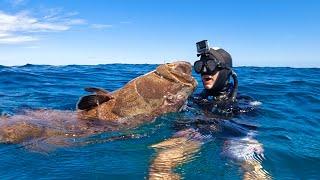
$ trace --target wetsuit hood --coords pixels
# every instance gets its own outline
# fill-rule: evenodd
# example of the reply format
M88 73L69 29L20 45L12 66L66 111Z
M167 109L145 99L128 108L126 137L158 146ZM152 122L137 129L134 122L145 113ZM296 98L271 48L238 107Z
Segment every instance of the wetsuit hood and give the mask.
M232 58L230 54L223 49L219 49L215 50L216 49L210 49L210 51L209 55L205 57L200 57L203 58L209 58L207 59L213 58L221 62L221 64L223 68L217 72L219 72L219 73L215 83L211 89L206 89L206 90L209 95L216 96L220 94L221 94L221 92L225 91L227 85L228 85L231 73L232 63Z

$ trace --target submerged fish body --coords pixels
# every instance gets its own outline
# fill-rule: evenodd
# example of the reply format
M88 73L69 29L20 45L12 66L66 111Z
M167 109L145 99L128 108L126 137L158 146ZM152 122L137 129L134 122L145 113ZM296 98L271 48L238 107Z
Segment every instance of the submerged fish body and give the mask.
M134 127L142 123L151 121L156 117L162 114L179 111L186 101L189 95L195 90L197 83L191 74L191 64L183 61L176 62L159 65L157 69L134 79L129 82L122 88L110 93L104 90L96 88L89 88L85 90L96 93L80 98L76 111L47 110L25 111L25 113L6 117L0 117L0 142L13 143L18 143L37 138L53 139L52 137L66 138L67 137L80 137L102 132ZM51 141L56 143L56 140Z

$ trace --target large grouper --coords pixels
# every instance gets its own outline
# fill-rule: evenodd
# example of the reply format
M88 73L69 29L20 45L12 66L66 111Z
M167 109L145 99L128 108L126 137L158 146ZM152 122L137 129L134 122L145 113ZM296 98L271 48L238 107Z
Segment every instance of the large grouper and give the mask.
M134 79L129 82L123 87L115 91L111 92L98 88L86 88L87 91L92 92L92 94L81 97L78 102L76 111L50 110L46 109L38 110L26 110L22 113L10 116L2 116L0 119L0 143L17 143L34 141L39 139L45 140L51 144L58 144L62 141L69 138L84 137L108 131L115 131L135 127L146 122L151 122L157 117L166 113L179 111L184 105L189 96L193 93L197 85L197 81L191 76L192 68L190 63L182 61L159 65L155 70Z

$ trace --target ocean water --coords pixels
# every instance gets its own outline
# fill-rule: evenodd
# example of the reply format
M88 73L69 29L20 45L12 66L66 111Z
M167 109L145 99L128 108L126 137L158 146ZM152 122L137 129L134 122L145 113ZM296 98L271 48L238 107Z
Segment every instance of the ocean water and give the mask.
M242 179L246 174L241 160L242 156L257 159L259 166L270 178L279 179L320 179L320 69L314 68L275 68L237 67L236 71L239 79L239 93L250 96L256 100L249 103L256 107L253 111L226 118L220 118L218 125L220 129L220 133L212 133L210 129L199 133L201 144L190 156L179 162L173 172L186 179ZM195 111L188 109L182 112L168 114L158 117L155 121L124 132L107 132L85 138L81 144L59 147L44 151L27 148L24 144L0 144L0 179L144 179L149 177L150 167L158 155L158 151L150 146L169 139L178 134L181 129L177 128L177 124L182 124L186 126L196 119L206 118L196 112L201 111L195 107ZM75 106L79 98L87 93L82 89L86 87L101 87L111 91L120 88L130 80L149 71L155 69L156 65L135 65L113 64L111 65L81 66L76 65L64 66L49 66L29 65L13 67L0 66L0 113L10 115L18 114L27 109L48 109L75 110ZM202 87L198 74L193 74L199 82L198 93ZM112 138L121 137L125 134L127 138ZM252 141L245 141L248 137Z

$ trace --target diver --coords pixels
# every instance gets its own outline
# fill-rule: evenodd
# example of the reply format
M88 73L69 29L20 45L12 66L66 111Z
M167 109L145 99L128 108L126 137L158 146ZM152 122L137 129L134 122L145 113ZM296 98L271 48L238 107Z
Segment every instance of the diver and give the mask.
M214 48L209 48L208 43L206 40L197 43L197 50L198 54L196 55L201 58L194 63L194 69L196 73L201 74L201 78L203 83L204 89L199 97L207 99L210 95L217 101L226 100L230 100L235 101L238 85L237 76L232 69L232 58L230 54L223 49L219 48L213 49ZM230 84L230 76L232 76L234 80L234 84Z
M240 113L252 111L255 108L249 104L254 101L252 97L246 96L242 96L238 95L238 80L237 75L232 68L232 57L228 52L221 48L209 48L208 41L204 40L196 43L197 47L198 57L200 56L200 60L195 61L194 65L194 69L197 74L200 74L204 89L201 93L189 98L203 109L214 113L225 116L230 116L235 115ZM243 105L240 108L239 104ZM230 81L232 77L233 82Z
M240 164L243 171L243 179L270 179L268 172L264 170L262 163L262 159L257 161L253 156L258 155L263 156L263 146L254 138L253 131L234 122L231 118L241 113L250 112L256 108L249 103L255 101L251 97L238 95L238 81L237 76L232 67L232 57L228 52L220 48L209 48L208 41L204 40L196 43L199 60L195 61L194 65L194 69L196 73L201 75L202 84L204 88L200 94L196 94L189 98L187 109L192 114L187 114L186 121L184 119L174 123L174 128L177 132L170 138L151 146L157 151L157 155L153 160L149 170L149 179L156 179L180 179L180 174L174 173L174 168L189 161L201 148L207 142L215 139L223 141L223 145L221 154L233 161L235 161ZM205 113L198 113L199 110ZM197 106L200 108L193 108ZM191 110L196 109L196 111Z
M197 43L197 50L198 54L196 55L201 58L194 63L194 69L196 73L201 74L201 78L205 89L204 89L200 95L203 98L208 98L209 96L213 96L215 100L225 100L230 99L234 101L236 97L238 85L237 77L235 73L232 69L232 58L230 54L223 49L219 48L213 49L214 48L209 48L208 43L206 40ZM234 79L234 84L229 83L231 74Z

